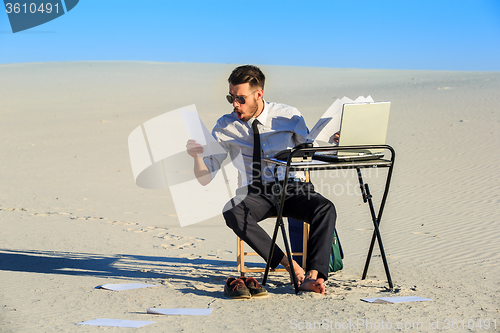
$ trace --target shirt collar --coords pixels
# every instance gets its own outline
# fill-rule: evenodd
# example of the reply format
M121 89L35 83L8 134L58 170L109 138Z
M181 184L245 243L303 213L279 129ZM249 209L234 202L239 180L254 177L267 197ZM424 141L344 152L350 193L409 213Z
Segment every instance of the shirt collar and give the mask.
M268 115L268 107L269 103L265 102L265 100L263 100L264 106L264 108L260 115L256 118L253 119L255 120L256 119L260 122L259 123L264 125L266 122Z

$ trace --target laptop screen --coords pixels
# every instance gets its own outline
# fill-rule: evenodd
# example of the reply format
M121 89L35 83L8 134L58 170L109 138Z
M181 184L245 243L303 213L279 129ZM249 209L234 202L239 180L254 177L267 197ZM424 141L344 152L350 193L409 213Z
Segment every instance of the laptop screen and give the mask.
M372 102L370 103L360 103L344 104L343 109L340 131L339 146L375 145L385 144L387 131L390 107L390 102ZM363 153L375 153L383 150L378 149L369 151L367 150L363 151L359 150L351 151L342 150L337 153L340 155L349 155Z

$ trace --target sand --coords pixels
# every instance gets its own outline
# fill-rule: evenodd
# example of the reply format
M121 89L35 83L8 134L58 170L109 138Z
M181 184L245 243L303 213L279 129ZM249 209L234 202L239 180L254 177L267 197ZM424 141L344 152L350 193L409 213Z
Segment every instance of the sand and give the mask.
M377 247L366 280L360 280L372 230L368 208L356 194L333 190L336 183L351 187L357 180L351 175L338 178L312 175L317 188L336 204L339 217L337 227L345 254L344 269L330 276L325 297L303 292L296 296L285 273L270 274L268 298L237 301L224 298L223 285L226 277L236 275L236 239L220 216L181 229L169 190L145 190L134 184L126 139L132 130L152 117L194 103L205 125L211 129L219 116L231 110L224 97L227 92L226 79L234 65L131 62L72 62L0 65L1 162L0 183L0 331L5 332L87 332L131 330L75 325L82 321L103 318L157 321L138 330L145 332L180 332L328 330L387 331L500 331L500 224L500 158L497 152L500 139L500 72L424 71L339 69L261 66L267 76L266 99L295 106L302 112L310 129L336 98L372 95L378 101L392 101L387 141L397 152L393 181L381 226L381 231L395 288L389 291ZM150 308L213 308L211 316L158 316L145 313ZM431 298L432 302L393 304L371 304L360 301L361 297L416 296ZM116 292L93 289L105 283L152 283L159 287ZM376 202L380 197L381 175L368 177ZM268 220L261 223L271 230L274 221Z

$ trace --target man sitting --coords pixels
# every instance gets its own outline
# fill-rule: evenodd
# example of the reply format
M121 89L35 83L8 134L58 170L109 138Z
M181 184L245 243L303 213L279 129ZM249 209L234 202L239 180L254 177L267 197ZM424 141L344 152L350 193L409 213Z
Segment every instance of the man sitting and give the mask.
M308 130L301 114L297 109L283 104L267 102L263 99L265 76L259 68L249 65L235 68L229 77L229 93L226 97L233 107L233 113L222 115L211 133L227 153L201 157L197 155L203 152L202 146L193 140L189 140L186 147L188 154L194 158L194 172L201 185L207 185L229 153L231 160L242 159L244 163L235 163L242 177L242 186L237 191L237 196L227 203L223 210L223 215L228 226L266 261L271 260L270 267L275 268L281 263L289 271L292 264L299 280L300 289L324 294L325 290L324 282L328 277L330 250L334 235L336 212L333 203L314 191L314 186L305 180L305 174L301 171L290 172L286 199L283 212L284 216L307 222L311 225L307 252L306 273L294 260L290 261L280 248L276 247L272 258L268 258L272 241L267 232L257 223L277 213L274 198L271 189L274 183L273 170L274 166L265 162L262 158L274 156L279 151L290 148L307 141ZM284 177L284 172L278 175L281 182Z

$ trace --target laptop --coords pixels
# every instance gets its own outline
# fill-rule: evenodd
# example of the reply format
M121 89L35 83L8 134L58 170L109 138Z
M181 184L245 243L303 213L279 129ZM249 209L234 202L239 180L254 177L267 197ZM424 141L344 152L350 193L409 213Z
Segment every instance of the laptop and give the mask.
M369 102L365 103L350 103L344 104L342 114L340 130L339 146L378 145L385 144L390 108L390 102ZM353 149L351 150L337 150L316 152L313 158L319 160L331 162L370 160L382 158L384 149Z

